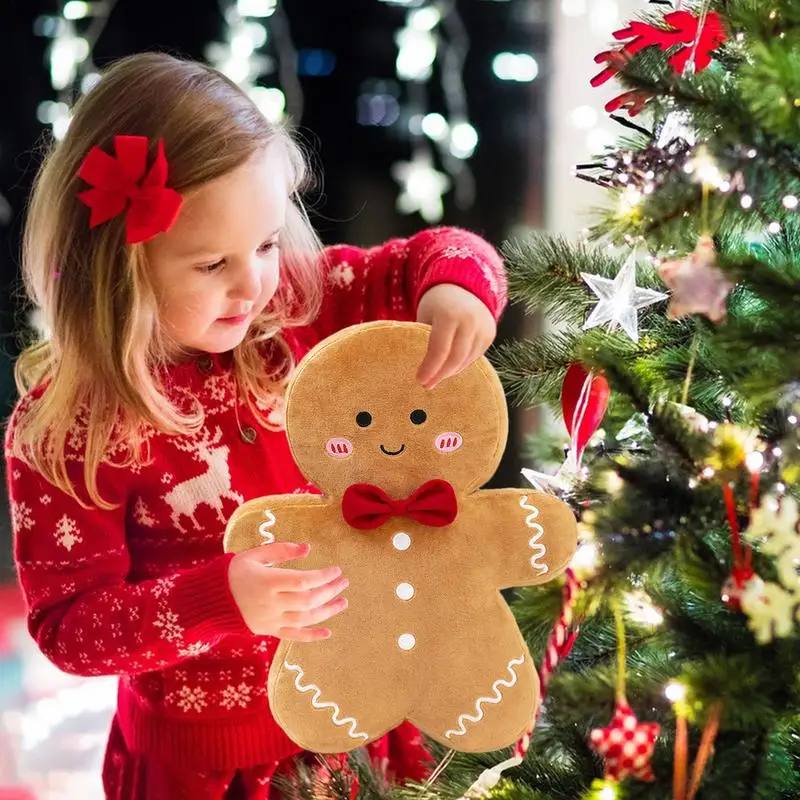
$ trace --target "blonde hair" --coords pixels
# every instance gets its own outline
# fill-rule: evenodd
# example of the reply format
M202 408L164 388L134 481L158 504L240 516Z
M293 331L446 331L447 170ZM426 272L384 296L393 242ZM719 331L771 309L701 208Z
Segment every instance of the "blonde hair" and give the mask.
M160 323L155 291L150 281L143 245L126 246L124 214L90 231L88 210L77 198L87 186L76 176L83 160L94 145L113 154L113 137L120 134L148 136L153 157L158 139L163 139L169 166L168 185L182 193L224 175L267 146L283 146L292 168L291 198L286 228L281 235L281 282L276 296L233 353L233 372L237 386L260 423L267 427L266 415L258 410L258 401L281 392L294 363L280 330L309 323L318 313L321 291L318 261L320 246L299 196L309 174L303 152L285 128L269 122L245 93L220 72L202 64L154 52L125 57L107 68L98 84L76 103L66 137L49 150L34 182L23 241L23 282L49 334L25 347L15 366L16 387L24 399L14 419L12 452L80 502L67 469L67 448L75 420L86 422L83 479L89 498L100 507L111 508L98 491L97 470L113 451L113 466L128 467L148 459L146 427L175 435L195 433L203 424L203 409L179 410L167 397L158 374L175 349ZM267 370L265 349L278 356L277 369Z

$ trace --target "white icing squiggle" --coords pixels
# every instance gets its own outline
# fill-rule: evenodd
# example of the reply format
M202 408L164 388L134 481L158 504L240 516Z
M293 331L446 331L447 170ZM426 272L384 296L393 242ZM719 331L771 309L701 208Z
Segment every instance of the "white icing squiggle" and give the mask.
M271 510L267 509L264 513L267 519L259 525L258 531L260 536L264 539L263 544L274 543L275 541L275 536L269 529L274 526L276 522L276 518L274 514Z
M314 708L320 709L324 709L328 708L333 709L332 722L338 727L349 725L350 727L348 734L351 738L368 740L369 736L365 733L356 730L358 723L354 718L350 717L339 718L341 711L338 705L333 702L318 702L321 695L321 690L316 684L311 684L301 685L301 679L304 673L300 666L284 662L286 668L294 672L298 673L294 683L298 691L305 693L310 692L315 692L310 702Z
M550 570L547 564L539 563L539 559L543 558L546 554L546 550L545 545L538 541L544 535L544 530L541 524L535 522L540 513L538 508L528 503L529 496L525 495L520 500L520 505L522 509L532 512L526 517L525 524L535 533L529 541L529 545L535 553L530 560L531 565L538 570L539 575L544 575Z
M467 714L460 715L457 722L458 728L449 730L445 733L445 737L450 738L466 734L465 721L476 723L480 721L484 715L482 706L484 703L491 704L498 704L501 700L500 686L510 688L516 684L517 680L517 676L514 667L524 663L524 656L513 659L507 664L507 669L511 676L510 681L501 678L494 682L492 689L492 695L480 698L476 701L475 706L476 715L474 716Z

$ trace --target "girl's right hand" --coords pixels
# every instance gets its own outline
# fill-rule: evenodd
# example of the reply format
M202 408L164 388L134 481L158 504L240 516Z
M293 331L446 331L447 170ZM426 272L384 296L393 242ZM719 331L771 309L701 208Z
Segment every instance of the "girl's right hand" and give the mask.
M348 608L347 600L337 596L349 585L349 581L341 576L341 569L337 567L314 570L296 570L272 567L271 564L306 557L311 546L292 543L268 543L236 554L229 564L228 578L231 592L246 624L254 634L306 642L327 639L331 634L330 629L318 625Z

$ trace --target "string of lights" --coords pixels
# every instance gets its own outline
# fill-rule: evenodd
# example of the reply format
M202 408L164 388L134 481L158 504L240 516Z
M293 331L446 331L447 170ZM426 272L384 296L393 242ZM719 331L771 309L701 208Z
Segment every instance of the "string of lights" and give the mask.
M57 14L40 16L34 21L34 33L52 40L46 52L51 84L57 98L43 101L37 106L37 117L42 123L50 126L55 139L59 140L63 138L71 120L71 109L78 95L88 92L100 78L93 60L93 50L118 0L104 0L100 2L84 2L80 0L65 0Z
M222 41L209 43L204 53L209 63L231 79L247 93L270 121L279 122L287 116L296 121L302 119L304 98L297 74L297 54L290 35L288 23L278 0L220 0L220 7L225 25ZM265 75L278 75L279 87L263 87L259 82Z
M410 114L398 117L398 123L407 125L411 141L411 156L408 161L395 163L390 171L401 188L397 201L397 210L406 214L418 212L428 222L438 222L443 216L443 195L453 187L458 207L469 207L474 201L474 179L467 162L476 149L480 137L469 120L467 97L463 82L463 67L469 48L469 39L466 29L453 1L419 2L415 0L383 0L408 7L404 24L394 35L398 49L395 68L397 79L404 85ZM430 110L429 85L434 75L438 76L444 103L444 114ZM437 158L443 170L437 169Z

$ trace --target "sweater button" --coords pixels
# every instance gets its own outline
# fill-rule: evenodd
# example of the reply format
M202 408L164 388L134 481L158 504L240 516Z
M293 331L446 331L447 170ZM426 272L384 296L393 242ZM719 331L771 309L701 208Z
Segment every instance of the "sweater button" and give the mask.
M252 426L246 426L241 429L240 434L242 439L245 443L252 444L256 440L257 436L257 432Z
M210 355L204 355L199 357L197 361L197 366L200 371L207 374L211 372L213 367L213 361Z

